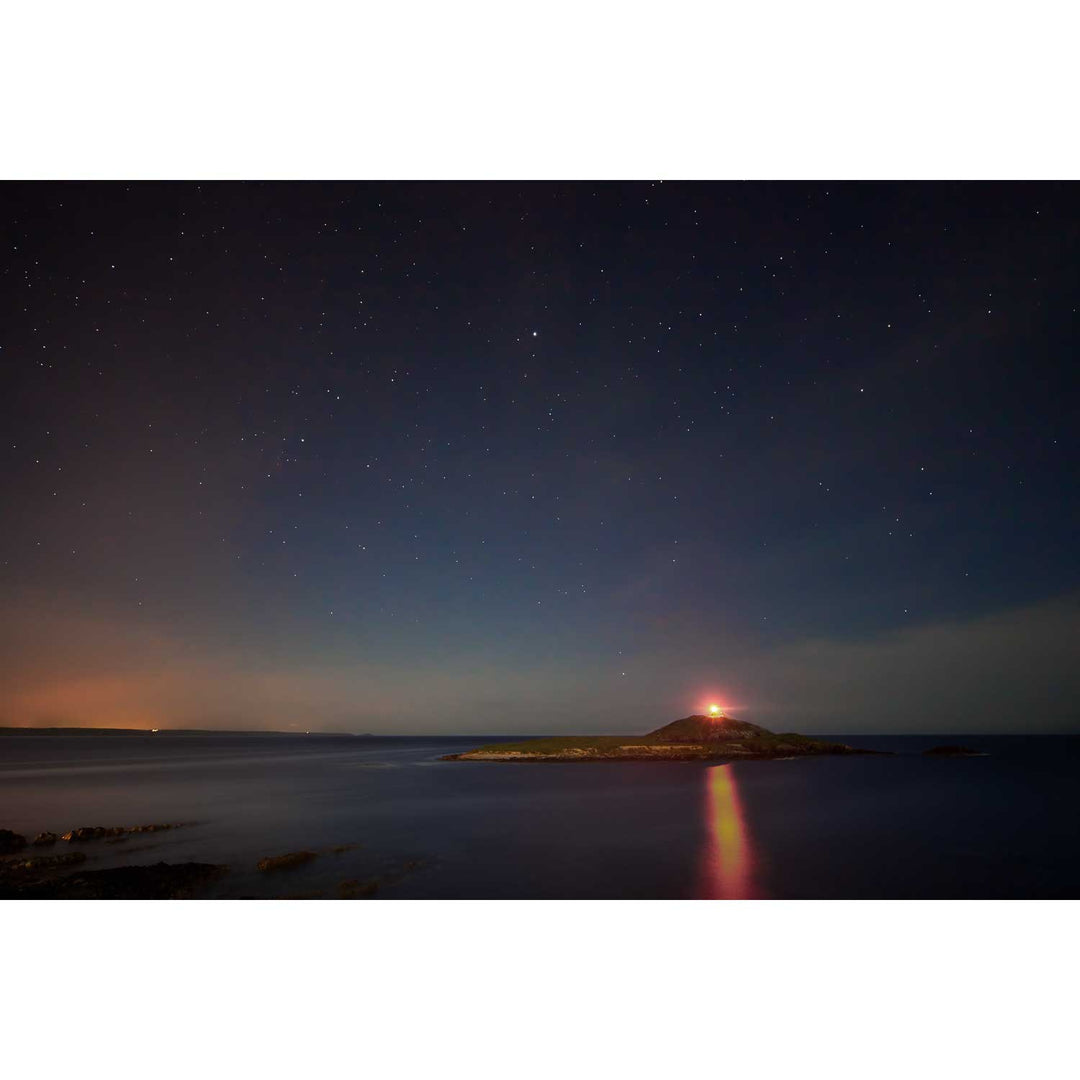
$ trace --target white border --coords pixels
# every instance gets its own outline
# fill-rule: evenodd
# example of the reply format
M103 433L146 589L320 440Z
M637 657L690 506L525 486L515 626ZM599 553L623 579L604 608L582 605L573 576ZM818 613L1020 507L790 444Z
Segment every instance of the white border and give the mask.
M1077 959L1076 908L1071 902L325 902L11 903L0 905L7 940L0 1004L5 1021L5 1069L10 1076L58 1077L85 1073L124 1077L466 1076L476 1078L760 1076L895 1077L1052 1077L1074 1075L1072 986Z
M0 175L10 178L326 178L694 178L761 179L1071 178L1077 175L1075 6L1039 0L1024 4L915 0L900 5L857 2L664 3L551 0L543 5L487 2L306 3L192 0L182 5L60 0L44 5L9 5L4 14L0 93L5 104Z

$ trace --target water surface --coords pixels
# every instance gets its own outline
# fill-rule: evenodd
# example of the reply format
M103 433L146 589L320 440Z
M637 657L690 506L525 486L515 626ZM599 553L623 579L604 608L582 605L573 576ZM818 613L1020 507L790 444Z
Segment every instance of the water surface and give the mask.
M28 835L82 826L184 821L193 824L173 832L84 845L87 869L136 863L198 861L228 864L232 869L212 896L340 895L342 883L377 881L383 898L1028 898L1080 896L1080 737L835 737L853 744L895 751L897 756L808 759L709 766L694 763L596 762L558 764L443 763L438 758L492 738L149 734L116 736L0 736L0 825ZM259 858L305 848L320 856L296 871L267 875L254 869ZM984 758L926 759L920 750L943 741L961 741L988 753Z

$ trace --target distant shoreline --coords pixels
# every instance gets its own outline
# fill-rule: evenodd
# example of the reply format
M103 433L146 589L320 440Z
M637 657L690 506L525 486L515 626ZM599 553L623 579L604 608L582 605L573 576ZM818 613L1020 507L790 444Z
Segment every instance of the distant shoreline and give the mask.
M239 729L188 729L166 728L155 729L139 728L57 727L22 727L0 726L0 736L44 736L53 735L86 737L179 736L248 736L252 737L271 736L306 737L368 738L381 737L373 733L263 730Z

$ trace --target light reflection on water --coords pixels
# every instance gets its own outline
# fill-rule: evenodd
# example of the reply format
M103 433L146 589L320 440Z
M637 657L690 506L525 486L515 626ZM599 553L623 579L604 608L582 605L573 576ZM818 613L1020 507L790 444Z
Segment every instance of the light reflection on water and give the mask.
M753 850L738 789L734 765L720 765L703 770L706 838L702 859L701 899L750 899L761 895L755 885Z

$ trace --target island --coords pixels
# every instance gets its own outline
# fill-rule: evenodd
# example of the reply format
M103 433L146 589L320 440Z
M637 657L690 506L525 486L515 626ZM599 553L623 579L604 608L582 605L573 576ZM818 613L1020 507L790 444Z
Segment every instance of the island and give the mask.
M473 750L441 757L442 761L505 762L651 761L716 761L781 759L810 756L876 753L793 733L777 734L755 724L719 713L714 715L695 714L669 723L645 735L548 737L484 745Z

